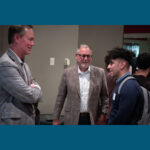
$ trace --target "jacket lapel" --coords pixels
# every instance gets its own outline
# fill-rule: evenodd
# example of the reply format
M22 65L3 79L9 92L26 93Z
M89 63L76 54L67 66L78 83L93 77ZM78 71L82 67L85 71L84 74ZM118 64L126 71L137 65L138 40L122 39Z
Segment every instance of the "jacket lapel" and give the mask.
M94 84L96 81L96 77L94 73L94 70L92 66L89 67L91 68L90 75L90 83L89 94L89 98L87 99L90 99L94 86Z
M25 63L24 62L24 67L26 74L27 78L27 82L29 86L31 83L30 84L31 80L30 77L31 79L30 74L30 70L27 64Z
M17 65L18 69L19 72L21 76L24 80L25 82L25 77L23 69L20 62L19 61L14 53L9 49L8 49L7 53L10 59Z
M80 89L79 80L78 67L75 67L74 72L73 79L74 77L73 82L76 82L74 83L75 85L79 96L80 98Z

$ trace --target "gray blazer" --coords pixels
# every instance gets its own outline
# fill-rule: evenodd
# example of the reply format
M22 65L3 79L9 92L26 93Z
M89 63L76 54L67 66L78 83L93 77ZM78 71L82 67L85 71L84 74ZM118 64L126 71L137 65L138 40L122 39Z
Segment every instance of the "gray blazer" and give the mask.
M54 110L54 119L59 119L66 97L67 97L67 99L64 110L64 124L67 125L77 125L79 120L80 108L80 91L79 84L78 67L72 67L65 70L61 80ZM107 114L109 103L108 92L107 87L105 74L104 69L92 66L91 65L90 80L90 86L88 104L88 111L90 114L91 123L94 124L96 123L97 119L97 115L99 111L103 111L102 112ZM101 109L101 110L98 109L102 108Z
M9 49L0 57L0 119L0 123L3 124L33 124L35 123L34 119L34 115L33 104L38 102L42 95L40 88L37 87L31 88L30 85L32 83L32 79L31 72L27 64L25 63L24 63L27 76L26 77L28 78L25 78L25 74L20 63L17 58L15 54ZM36 82L33 83L38 85Z

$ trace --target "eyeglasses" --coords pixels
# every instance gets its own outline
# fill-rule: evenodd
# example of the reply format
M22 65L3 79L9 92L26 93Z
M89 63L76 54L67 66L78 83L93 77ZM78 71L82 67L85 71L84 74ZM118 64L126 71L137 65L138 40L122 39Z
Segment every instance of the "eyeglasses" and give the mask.
M79 56L83 59L83 58L87 57L88 59L93 57L91 56L93 55L86 55L82 54L84 55L80 54L76 54Z

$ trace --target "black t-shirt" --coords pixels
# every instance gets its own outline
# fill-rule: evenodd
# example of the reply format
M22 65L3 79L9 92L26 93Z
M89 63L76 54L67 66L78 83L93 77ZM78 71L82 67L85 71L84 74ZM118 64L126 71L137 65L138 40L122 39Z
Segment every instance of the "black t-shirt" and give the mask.
M148 90L150 91L150 79L145 77L142 75L134 75L134 76L140 85L144 87Z

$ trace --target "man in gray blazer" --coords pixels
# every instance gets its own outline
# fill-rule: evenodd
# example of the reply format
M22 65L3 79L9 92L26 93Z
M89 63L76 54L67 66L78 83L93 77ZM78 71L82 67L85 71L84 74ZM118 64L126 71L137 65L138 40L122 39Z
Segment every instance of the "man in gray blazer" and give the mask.
M99 122L103 122L104 121L107 114L109 104L108 93L104 69L100 68L90 65L92 60L92 51L88 45L81 45L76 54L76 60L78 65L76 66L65 69L64 73L61 80L55 106L54 111L53 125L57 125L61 124L60 120L59 119L62 109L65 103L64 114L64 124L67 125L88 125L92 124L92 125L96 124L98 118L99 118ZM98 112L102 112L100 116L98 116ZM66 103L65 101L67 97L67 99Z
M31 72L28 66L24 61L25 55L26 55L30 54L32 46L34 45L34 36L33 27L29 25L19 25L17 26L10 26L8 32L8 36L9 48L0 58L0 124L13 125L31 125L35 124L35 112L34 108L35 104L39 102L41 98L41 94L42 95L40 86L35 82L31 75Z

